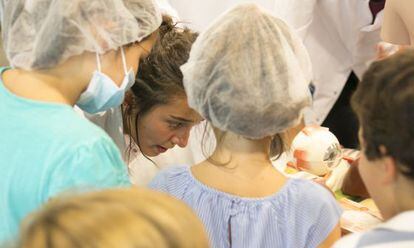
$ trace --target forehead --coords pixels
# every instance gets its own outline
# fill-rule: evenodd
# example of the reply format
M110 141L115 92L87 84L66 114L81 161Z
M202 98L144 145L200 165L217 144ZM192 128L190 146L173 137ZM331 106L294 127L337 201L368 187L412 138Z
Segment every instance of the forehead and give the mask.
M171 116L180 117L194 121L199 121L202 119L200 115L194 110L189 107L188 104L186 97L175 97L169 101L169 103L157 106L150 112L155 115Z

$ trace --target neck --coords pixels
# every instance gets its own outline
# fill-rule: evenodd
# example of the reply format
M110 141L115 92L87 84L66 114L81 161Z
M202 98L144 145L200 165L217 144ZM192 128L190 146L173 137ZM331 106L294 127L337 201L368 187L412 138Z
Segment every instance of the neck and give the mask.
M192 173L197 179L206 184L221 191L244 197L265 197L276 193L286 183L286 178L278 171L273 167L269 158L269 149L271 138L265 138L258 140L251 140L227 132L222 138L218 137L217 146L212 156L207 160L191 168Z
M272 166L271 161L270 163L269 153L271 138L265 138L258 140L253 140L242 137L232 133L228 132L218 137L218 144L214 152L209 158L217 163L223 164L227 168L237 168L241 169L249 167L254 168L267 167ZM244 166L237 166L241 164Z
M399 176L399 181L398 181L396 186L393 191L395 192L396 198L397 211L400 213L402 212L414 210L414 190L413 192L414 183L412 180L408 179L404 176Z
M399 205L399 212L412 211L414 211L414 198L410 198L408 199L404 199L400 200Z
M70 59L63 64L50 69L29 71L20 69L13 69L5 71L3 75L3 81L6 88L17 96L33 100L55 103L60 103L74 106L80 95L85 89L91 77L91 69L77 57L75 57Z

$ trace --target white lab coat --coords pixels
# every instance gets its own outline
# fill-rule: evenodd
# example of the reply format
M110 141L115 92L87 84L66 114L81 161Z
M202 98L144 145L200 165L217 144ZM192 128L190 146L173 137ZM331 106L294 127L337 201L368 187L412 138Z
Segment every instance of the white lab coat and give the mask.
M316 88L314 95L314 100L312 111L307 114L306 121L321 124L327 116L340 94L352 70L360 79L376 55L376 45L380 40L380 32L383 15L382 11L378 13L374 24L371 24L373 17L369 7L369 0L275 0L274 14L284 20L296 30L302 38L311 58L314 75L313 82Z

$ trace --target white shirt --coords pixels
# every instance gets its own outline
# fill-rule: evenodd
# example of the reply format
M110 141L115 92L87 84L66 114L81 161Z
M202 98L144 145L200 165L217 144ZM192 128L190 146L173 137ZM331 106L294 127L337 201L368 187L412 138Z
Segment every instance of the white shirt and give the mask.
M373 17L369 7L369 0L275 0L274 13L296 29L302 38L311 58L314 75L313 82L316 88L314 95L314 102L311 114L307 116L307 123L314 121L319 124L323 122L338 98L351 72L354 71L356 75L360 79L376 55L376 45L380 40L380 31L383 15L382 11L378 13L375 22L371 25Z
M388 221L378 226L372 230L367 232L354 234L349 235L344 237L334 244L333 248L380 248L410 248L414 247L414 211L408 211L400 214L394 217Z

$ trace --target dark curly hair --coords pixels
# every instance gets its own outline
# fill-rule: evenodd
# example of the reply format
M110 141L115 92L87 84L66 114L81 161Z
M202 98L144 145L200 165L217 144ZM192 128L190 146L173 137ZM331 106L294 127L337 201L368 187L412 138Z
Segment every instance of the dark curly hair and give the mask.
M381 61L374 62L365 74L355 93L352 98L351 103L354 110L357 113L361 128L364 141L365 154L369 160L373 160L378 159L384 156L389 156L395 159L401 173L411 179L414 179L414 69L414 50L408 50L397 54ZM382 154L379 147L383 145L386 149L386 154Z
M138 124L139 118L143 116L155 107L161 105L167 104L176 97L186 97L183 82L183 75L179 67L187 62L192 45L197 38L198 34L187 28L181 28L177 26L169 16L163 16L163 21L159 29L157 40L150 54L147 58L140 62L135 83L131 89L132 94L130 103L123 108L123 112L125 128L126 133L131 135L131 128L135 128L135 135L134 139L138 142ZM135 123L134 127L130 127L130 123Z

